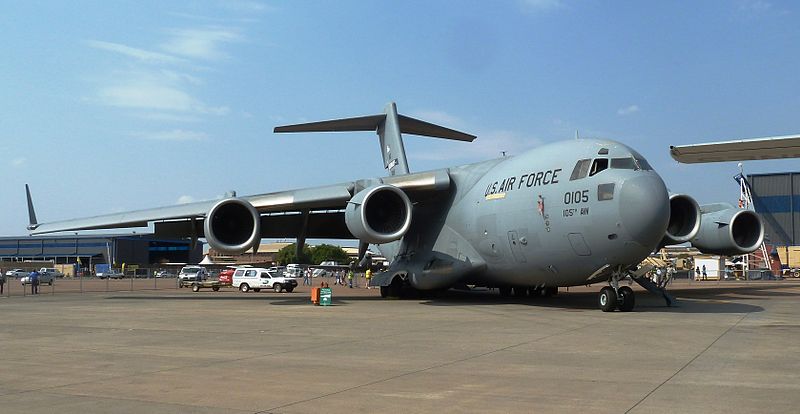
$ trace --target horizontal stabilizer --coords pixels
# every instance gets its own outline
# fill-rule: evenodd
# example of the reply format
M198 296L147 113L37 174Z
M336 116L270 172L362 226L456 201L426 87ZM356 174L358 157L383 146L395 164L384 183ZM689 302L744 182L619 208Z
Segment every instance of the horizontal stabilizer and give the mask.
M276 127L273 131L277 133L290 132L333 132L356 131L377 131L386 118L386 113L377 115L339 119ZM398 115L398 119L401 133L471 142L476 136L416 119L402 115Z

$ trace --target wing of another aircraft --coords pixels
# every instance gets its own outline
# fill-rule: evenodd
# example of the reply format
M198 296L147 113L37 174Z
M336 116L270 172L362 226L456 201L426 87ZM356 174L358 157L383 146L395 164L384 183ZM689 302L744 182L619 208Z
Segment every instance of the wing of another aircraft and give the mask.
M758 160L800 157L800 135L780 136L696 144L670 147L671 156L678 162L687 163L703 163L748 160Z

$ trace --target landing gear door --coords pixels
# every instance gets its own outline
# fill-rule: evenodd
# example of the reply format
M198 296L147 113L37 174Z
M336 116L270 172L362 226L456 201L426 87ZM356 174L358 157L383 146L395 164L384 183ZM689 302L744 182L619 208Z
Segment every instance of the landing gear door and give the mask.
M515 259L518 263L525 263L526 259L523 251L522 250L522 246L519 239L517 231L508 231L508 239L511 251Z

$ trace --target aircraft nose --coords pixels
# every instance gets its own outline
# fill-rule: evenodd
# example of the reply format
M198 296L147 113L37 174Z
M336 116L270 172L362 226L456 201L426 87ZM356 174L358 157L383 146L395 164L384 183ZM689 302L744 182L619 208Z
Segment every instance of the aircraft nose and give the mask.
M655 248L665 234L670 214L668 192L661 178L654 174L627 179L623 182L619 195L621 221L624 228L634 241L651 250Z

